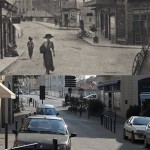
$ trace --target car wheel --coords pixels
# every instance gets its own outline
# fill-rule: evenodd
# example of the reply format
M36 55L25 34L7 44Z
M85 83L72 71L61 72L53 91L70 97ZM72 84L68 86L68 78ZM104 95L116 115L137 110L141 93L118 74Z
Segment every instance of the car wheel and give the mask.
M123 134L123 138L126 139L127 139L126 132L125 134L125 130L124 128Z
M132 132L131 138L131 142L134 143L135 141L134 132Z
M144 139L144 147L147 148L148 148L149 145L148 145L146 137Z

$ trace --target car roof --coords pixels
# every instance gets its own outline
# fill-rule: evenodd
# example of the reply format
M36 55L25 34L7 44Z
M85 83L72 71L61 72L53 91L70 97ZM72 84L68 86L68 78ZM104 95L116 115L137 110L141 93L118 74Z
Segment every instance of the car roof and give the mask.
M41 104L36 108L55 108L54 105L46 104Z
M62 118L55 116L51 115L53 116L49 115L35 115L27 117L30 119L43 119L56 120L64 120Z
M136 118L150 118L150 117L144 116L131 116L130 119L131 117Z

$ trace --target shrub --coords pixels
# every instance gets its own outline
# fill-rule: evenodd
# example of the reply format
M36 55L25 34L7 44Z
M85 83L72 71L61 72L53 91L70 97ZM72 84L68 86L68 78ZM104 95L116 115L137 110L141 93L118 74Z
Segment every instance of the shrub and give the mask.
M141 112L141 110L140 106L136 105L132 106L131 104L130 106L126 113L126 117L128 118L132 116L139 116Z
M147 116L150 117L150 103L148 103L146 107L147 108L143 108L143 113L142 114L143 116Z
M102 114L104 110L104 106L105 107L103 103L101 102L103 101L97 100L89 100L89 104L88 109L90 114L95 115Z

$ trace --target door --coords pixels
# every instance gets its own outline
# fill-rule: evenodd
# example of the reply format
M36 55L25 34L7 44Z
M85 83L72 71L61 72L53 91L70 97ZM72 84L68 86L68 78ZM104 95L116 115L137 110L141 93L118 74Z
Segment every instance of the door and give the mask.
M69 22L68 15L69 14L64 14L64 19L66 28L68 25L68 20Z

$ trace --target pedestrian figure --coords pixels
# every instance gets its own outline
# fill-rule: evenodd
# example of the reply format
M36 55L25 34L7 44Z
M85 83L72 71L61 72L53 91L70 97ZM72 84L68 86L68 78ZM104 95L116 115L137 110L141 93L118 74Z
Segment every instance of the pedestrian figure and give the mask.
M66 94L65 99L65 105L66 107L69 100L69 98L68 94Z
M34 46L33 40L30 36L29 39L28 43L27 41L28 52L30 59L32 58Z
M56 26L58 22L56 18L54 20L55 26Z
M44 38L48 39L47 40L45 43L44 41L40 48L40 51L43 55L44 65L46 69L46 74L50 74L50 71L54 71L53 58L54 56L55 58L54 46L53 42L49 40L53 37L51 34L46 34ZM53 57L52 55L53 52Z

